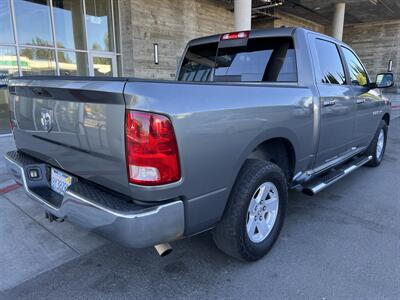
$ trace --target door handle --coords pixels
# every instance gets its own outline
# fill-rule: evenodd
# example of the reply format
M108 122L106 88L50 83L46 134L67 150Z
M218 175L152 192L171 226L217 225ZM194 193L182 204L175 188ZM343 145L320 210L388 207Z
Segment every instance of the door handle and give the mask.
M366 102L366 100L364 99L357 99L356 103L358 104L362 104Z
M330 106L334 106L336 104L336 100L326 100L328 101L324 101L323 104L324 107Z

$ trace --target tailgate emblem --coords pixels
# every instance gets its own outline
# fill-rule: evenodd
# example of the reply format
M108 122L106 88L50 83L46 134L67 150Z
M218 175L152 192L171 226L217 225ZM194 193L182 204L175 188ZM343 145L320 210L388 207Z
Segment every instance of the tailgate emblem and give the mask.
M45 109L41 111L41 117L40 119L43 129L49 132L52 130L52 110Z

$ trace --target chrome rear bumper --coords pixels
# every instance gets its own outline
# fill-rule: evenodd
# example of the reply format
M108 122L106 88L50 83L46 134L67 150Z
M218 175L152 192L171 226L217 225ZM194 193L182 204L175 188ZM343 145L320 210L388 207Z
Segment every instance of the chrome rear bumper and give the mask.
M50 189L46 173L47 165L17 151L10 151L5 156L8 170L14 177L17 182L22 185L27 195L38 202L45 210L58 217L67 219L71 222L100 234L110 240L115 241L129 247L140 248L173 241L182 237L184 232L184 207L182 201L175 201L165 204L150 207L137 205L118 195L103 190L93 185L79 181L72 184L67 190L63 197ZM28 171L35 167L41 174L41 178L33 180L29 178Z

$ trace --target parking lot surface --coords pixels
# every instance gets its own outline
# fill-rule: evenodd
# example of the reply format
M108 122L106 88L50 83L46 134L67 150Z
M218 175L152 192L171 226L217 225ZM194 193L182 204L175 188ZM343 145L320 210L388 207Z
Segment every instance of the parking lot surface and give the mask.
M379 168L362 168L316 196L311 197L294 192L290 193L289 209L285 225L277 244L265 258L255 263L242 263L228 257L221 253L213 244L209 233L173 243L174 253L161 259L152 248L136 250L120 247L67 223L47 223L39 206L27 199L20 188L9 191L5 189L0 197L0 299L50 299L65 298L86 299L90 298L103 299L127 298L132 299L194 298L271 299L296 298L319 299L400 299L400 117L392 121L385 160ZM1 161L0 182L10 180L4 172L4 165ZM10 146L1 145L3 153Z

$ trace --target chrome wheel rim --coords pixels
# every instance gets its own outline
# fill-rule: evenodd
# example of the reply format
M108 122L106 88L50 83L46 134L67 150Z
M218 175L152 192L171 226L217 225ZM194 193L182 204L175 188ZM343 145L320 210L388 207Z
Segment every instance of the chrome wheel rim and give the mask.
M247 213L246 222L246 228L247 234L250 240L255 243L259 243L265 240L272 230L276 221L279 207L279 196L277 188L272 182L265 182L257 188L250 202Z
M382 128L378 137L376 153L376 158L380 160L383 152L385 140L384 130Z

